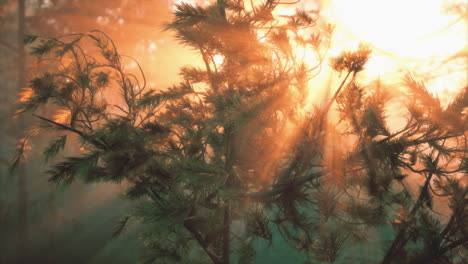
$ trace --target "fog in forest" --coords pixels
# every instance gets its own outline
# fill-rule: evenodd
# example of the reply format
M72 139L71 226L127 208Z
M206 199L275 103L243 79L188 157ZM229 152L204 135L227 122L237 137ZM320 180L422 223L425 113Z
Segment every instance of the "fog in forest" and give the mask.
M466 143L463 150L458 149L466 139L468 64L468 27L466 5L463 1L438 1L304 0L280 3L271 15L275 23L289 25L294 16L303 14L303 20L312 19L314 29L276 36L291 39L288 43L290 54L281 59L281 48L272 52L249 46L248 35L221 36L234 43L246 43L241 53L262 67L264 63L252 59L257 52L274 61L279 61L279 67L300 72L298 64L312 69L306 76L311 79L302 84L287 80L285 86L302 87L276 99L261 112L283 108L285 104L294 104L294 117L290 122L283 112L272 115L279 119L263 121L261 114L239 129L243 135L264 134L270 139L260 151L253 150L240 154L234 169L258 176L250 190L263 191L279 181L275 173L289 157L283 154L297 149L299 138L325 133L320 142L324 149L319 156L323 161L313 169L327 167L332 172L323 179L325 185L345 189L349 182L359 182L364 175L345 171L354 169L352 154L368 133L375 142L394 139L420 126L411 123L411 114L424 112L422 105L441 105L431 110L432 133L443 126L462 132L449 141L450 132L437 134L437 144L411 148L402 157L409 162L420 152L412 165L426 164L423 157L444 153L444 147L452 147L453 159L436 157L437 162L443 162L445 170L466 187L467 179L459 160L466 160ZM79 135L70 135L62 152L45 163L43 150L56 136L52 133L36 133L33 129L44 126L41 120L29 113L17 117L18 105L29 102L34 94L30 80L43 73L72 65L79 59L65 56L57 63L38 59L29 53L36 51L27 37L54 38L70 36L62 41L71 41L77 34L101 32L115 45L122 59L122 68L151 91L170 91L196 78L203 80L190 86L197 93L204 94L215 81L209 78L188 76L186 65L210 69L219 74L218 78L250 78L256 68L242 61L235 65L246 68L237 70L232 59L213 53L208 64L204 54L183 40L180 28L169 26L178 7L197 4L206 10L217 1L127 0L1 0L0 5L0 81L2 92L0 99L0 263L137 263L145 253L145 243L141 238L146 229L141 220L136 220L118 237L112 236L121 217L132 214L138 199L130 200L123 195L132 182L126 178L119 183L99 182L89 184L77 181L68 186L53 183L49 180L51 165L66 157L80 156L88 151ZM378 263L384 254L383 249L393 238L391 226L401 223L408 212L401 208L392 208L394 219L385 221L390 225L370 229L362 245L351 244L334 263ZM255 263L304 263L307 254L297 251L279 236L284 236L282 227L273 227L273 241L254 240L252 244L256 251ZM347 106L354 104L338 91L352 97L361 92L362 104L382 100L387 105L374 111L386 114L371 116L372 120L355 125L356 117ZM45 116L61 125L73 121L72 112L48 104L35 110L34 115ZM426 179L419 172L406 167L403 188L417 194ZM34 137L24 149L26 158L12 174L10 170L19 142L26 135ZM448 198L435 198L430 209L437 213L443 223L450 222L443 217L450 214ZM105 90L100 95L108 105L122 105L126 102L118 91ZM264 25L256 30L258 47L265 45L273 31ZM91 40L82 44L85 53L97 57L100 53ZM366 66L358 70L346 65L346 58L363 59ZM246 229L243 219L232 221L231 232L242 234ZM320 51L309 48L299 40L314 41L314 35L324 47ZM322 132L300 130L311 124L315 114ZM359 127L386 121L374 134L370 129L359 132ZM211 162L216 149L205 145L204 160ZM372 150L377 157L368 157L364 164L373 163L384 151ZM345 203L335 197L337 210L347 211ZM254 0L244 4L252 10L263 2ZM285 122L276 138L271 135L279 122ZM238 147L243 150L252 142L239 140ZM116 115L126 111L114 106L110 113ZM331 112L325 119L318 118L324 109ZM326 37L319 36L315 29L322 34L328 30L334 33ZM192 104L203 99L189 98ZM215 127L221 135L224 128ZM414 143L422 138L411 137ZM458 127L453 123L459 118Z

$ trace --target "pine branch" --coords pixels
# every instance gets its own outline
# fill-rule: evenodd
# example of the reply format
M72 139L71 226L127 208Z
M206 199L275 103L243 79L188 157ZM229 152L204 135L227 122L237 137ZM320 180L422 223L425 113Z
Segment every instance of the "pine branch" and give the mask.
M244 195L245 198L257 201L262 201L269 200L278 195L286 192L292 188L302 185L310 181L318 178L322 176L327 172L322 171L320 172L310 173L309 175L298 178L292 181L286 182L279 182L274 185L269 191L263 191L251 193Z
M223 263L216 254L215 254L209 250L209 245L196 229L192 222L191 222L190 218L193 217L193 212L192 212L191 212L186 220L184 220L184 226L192 235L198 243L210 258L213 262L215 264L221 264ZM193 211L193 207L192 210Z
M407 235L407 231L409 227L409 223L406 223L400 230L386 254L381 264L388 264L392 262L394 258L398 256L399 253L404 247L408 241ZM418 210L423 204L425 198L423 194L428 191L429 186L433 175L433 173L429 173L421 190L417 200L407 217L408 221L413 221Z
M117 237L121 235L125 230L128 225L130 220L132 216L130 215L126 215L118 221L115 225L113 229L112 235L113 237Z
M452 242L446 246L436 251L432 251L428 254L424 254L421 256L415 259L412 263L429 263L432 261L436 260L440 257L447 253L447 252L456 248L462 245L466 245L468 242L468 237L463 238Z
M344 85L349 77L351 73L351 71L348 71L347 75L345 77L342 81L340 85L333 96L329 101L325 107L323 112L324 116L330 109L333 104L337 98L341 90L344 86Z
M442 229L441 236L443 238L447 237L446 236L451 230L453 226L456 222L456 220L459 214L462 214L465 207L465 204L466 200L467 199L463 200L463 204L461 206L457 207L457 211L453 213L445 227L443 231ZM463 197L465 197L468 193L468 189L467 187L462 196Z
M63 124L58 123L54 121L38 115L34 114L31 114L34 116L42 120L52 124L65 130L70 131L81 136L84 139L89 141L94 144L94 145L103 149L108 149L108 147L104 144L100 142L88 135L87 135L81 131L76 129L72 127L67 126Z

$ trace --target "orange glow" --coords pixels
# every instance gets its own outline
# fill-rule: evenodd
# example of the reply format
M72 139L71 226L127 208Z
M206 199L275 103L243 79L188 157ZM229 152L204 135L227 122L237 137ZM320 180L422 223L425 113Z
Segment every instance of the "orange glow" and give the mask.
M69 110L65 109L61 109L60 111L59 109L53 117L53 120L58 123L64 124L68 122L69 122L71 116L71 112Z
M22 88L22 92L19 93L18 103L25 103L29 102L29 101L34 95L35 94L33 89L28 87L29 88Z
M295 13L296 8L309 10L320 7L320 16L323 21L336 24L328 57L336 56L343 50L353 50L362 42L370 45L373 51L372 55L366 66L366 70L360 74L363 80L381 79L384 83L399 86L401 78L405 72L410 72L422 78L430 92L438 96L441 100L442 104L446 105L467 82L466 66L467 34L468 30L466 20L461 14L449 14L443 11L456 1L440 0L358 0L354 1L342 0L320 0L312 3L299 2L296 6L286 5L280 5L274 15L280 20ZM337 80L333 80L335 75L324 63L324 75L312 80L310 85L315 97L309 99L313 103L320 102L329 91L325 91L323 87L335 86ZM303 61L311 66L316 60L311 51L298 47L295 52L305 54Z

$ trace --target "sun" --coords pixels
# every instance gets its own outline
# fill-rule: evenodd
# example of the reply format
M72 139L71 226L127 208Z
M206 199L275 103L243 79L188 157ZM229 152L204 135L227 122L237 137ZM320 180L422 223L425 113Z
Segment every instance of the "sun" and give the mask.
M460 50L466 43L466 35L460 33L463 23L457 25L444 31L442 30L458 18L443 13L444 7L447 1L439 0L426 1L422 0L356 0L352 1L340 0L332 0L328 8L345 34L363 39L373 44L378 48L399 57L403 57L407 59L425 59L435 56L443 56Z
M404 72L410 72L421 77L430 92L441 98L442 103L447 104L459 90L467 84L467 66L466 55L462 56L467 49L468 32L466 15L446 12L448 8L456 3L455 1L439 0L352 0L331 0L322 2L323 13L327 18L335 22L337 26L335 33L333 48L335 52L361 41L368 43L372 46L373 55L366 68L365 74L371 78L382 78L391 83L397 83Z
M279 5L276 13L280 20L282 16L294 14L296 8L307 9L319 8L321 19L337 25L333 35L333 41L328 56L332 57L344 50L354 49L363 42L369 45L373 51L365 71L360 74L365 80L379 79L390 85L399 85L404 74L410 72L425 82L427 89L433 94L439 97L444 105L448 104L458 91L467 85L467 70L468 38L467 15L448 11L452 7L461 4L454 0L318 0L314 1L300 1L295 5ZM319 86L324 86L324 82L331 78L333 72L325 67L323 73L329 77L322 76L311 82L311 88L320 94L325 91L317 91Z
M373 80L378 79L389 85L402 87L401 82L402 76L409 72L425 83L428 91L439 97L443 105L447 105L468 82L467 66L468 42L468 19L466 14L448 12L451 6L463 4L463 0L307 0L300 1L282 1L275 10L273 15L277 20L281 21L294 14L298 8L305 10L318 10L322 20L336 25L332 38L331 46L321 68L321 76L317 76L310 84L310 88L316 96L311 102L321 101L327 93L334 92L327 90L339 79L327 65L326 61L331 57L338 54L342 51L355 49L361 43L365 43L370 46L373 52L371 57L366 65L366 70L361 73L362 79ZM307 64L312 65L317 62L313 51L297 45L296 53L302 55L302 60ZM221 55L215 55L213 59L215 64L219 66L225 61ZM200 0L177 0L176 3L184 2L202 4L207 2ZM245 4L249 6L262 2L262 0L255 0ZM259 40L264 43L265 38L260 35ZM266 34L262 30L259 35Z

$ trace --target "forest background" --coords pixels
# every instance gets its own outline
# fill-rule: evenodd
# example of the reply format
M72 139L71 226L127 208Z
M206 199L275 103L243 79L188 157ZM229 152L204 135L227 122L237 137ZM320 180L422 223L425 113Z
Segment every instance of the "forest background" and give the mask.
M8 176L8 166L17 140L31 122L38 122L32 117L11 119L18 92L27 85L26 80L34 74L35 69L27 49L23 44L24 34L30 34L52 37L97 29L104 31L117 43L120 53L133 56L141 65L151 86L163 89L178 81L179 66L201 63L198 55L177 44L171 33L162 30L162 23L170 21L174 3L167 1L125 1L21 0L6 0L1 2L0 77L2 85L1 108L1 132L0 219L0 232L2 236L0 243L0 263L34 260L38 262L59 263L65 262L82 263L133 263L141 253L142 243L138 238L139 226L133 226L130 231L117 238L112 238L113 224L131 204L117 195L125 188L114 184L73 185L65 190L58 189L47 181L48 177L44 172L48 167L42 162L40 142L30 154L28 164L14 177ZM389 85L400 78L403 72L409 68L426 81L430 90L440 96L443 103L447 103L458 90L449 87L459 87L466 83L466 49L463 36L466 32L466 12L456 3L443 2L437 6L442 12L443 6L448 7L444 13L450 23L445 24L439 21L429 29L425 29L430 40L440 44L427 52L435 57L428 57L423 53L417 58L408 58L404 52L397 55L381 42L374 41L376 58L383 58L385 64L394 64L393 70L372 59L367 67L369 79L379 77ZM258 257L267 262L289 260L295 257L302 259L295 251L282 244L275 244L274 250L266 249L258 251ZM355 30L336 37L336 46L329 52L334 55L341 50L355 47L358 42L370 34ZM326 8L328 2L307 2L300 7L315 9ZM336 81L325 68L324 74L315 81L332 83ZM280 16L285 16L296 9L288 7ZM449 44L443 39L448 36L453 37L453 42ZM68 149L68 155L75 155L79 150ZM405 38L395 33L386 33L394 38ZM356 10L370 7L360 6L357 0ZM349 22L349 18L341 17L341 23ZM136 64L128 63L128 69L136 68ZM44 115L53 114L46 109ZM47 136L43 136L44 143L48 140ZM371 248L368 255L374 255ZM409 42L399 41L410 46Z

